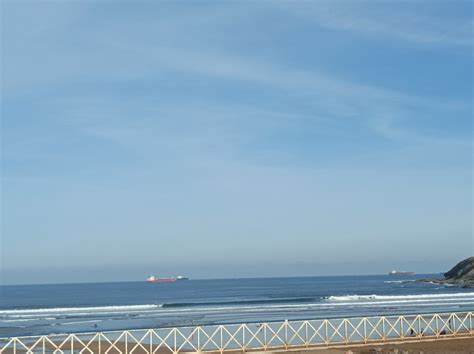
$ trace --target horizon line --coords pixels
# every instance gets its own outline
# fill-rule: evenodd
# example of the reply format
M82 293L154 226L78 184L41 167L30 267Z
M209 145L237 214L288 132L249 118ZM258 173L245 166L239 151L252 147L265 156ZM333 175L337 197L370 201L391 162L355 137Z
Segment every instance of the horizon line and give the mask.
M291 276L254 276L244 277L214 278L194 278L190 277L187 281L196 281L238 280L263 279L280 279L303 278L326 278L333 277L331 278L344 277L361 277L384 276L390 276L387 272L382 274L362 274L354 275L356 274L336 275L313 275ZM56 282L34 283L0 283L0 286L28 286L51 285L69 285L92 284L101 284L124 283L146 283L146 279L142 280L122 280L110 281L70 282ZM411 276L415 276L426 275L435 275L444 274L444 272L436 272L432 273L416 273ZM405 276L397 276L400 277L407 277Z

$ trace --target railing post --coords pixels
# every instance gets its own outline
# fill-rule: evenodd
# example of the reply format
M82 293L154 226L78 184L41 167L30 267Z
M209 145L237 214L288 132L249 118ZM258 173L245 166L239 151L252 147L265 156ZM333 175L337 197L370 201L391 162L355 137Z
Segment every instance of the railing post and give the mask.
M437 314L435 318L436 332L436 336L438 339L440 335L439 322L439 318Z
M308 321L305 321L305 346L307 347L309 346L309 342L308 337L309 337L308 332Z
M347 321L349 320L345 319L344 320L344 332L345 344L348 344L349 341L348 336L348 328Z
M418 329L419 337L420 339L423 335L421 328L421 321L420 316L417 316L418 324Z
M399 337L402 339L404 339L404 335L403 322L404 317L403 316L399 316L400 324L400 330Z
M286 319L284 323L285 337L285 342L284 344L286 350L288 347L288 320Z
M150 329L149 331L150 337L150 353L153 353L153 330Z
M126 331L125 334L125 353L128 354L128 331Z
M178 329L174 328L173 333L173 337L174 337L173 339L174 343L173 352L176 353L177 353L177 330Z
M267 326L268 324L266 323L262 326L264 326L264 351L266 351L268 347L267 336Z
M326 320L328 319L324 320L325 324L325 343L327 347L329 344L328 328L328 320Z
M385 321L386 320L385 317L382 317L382 339L385 343L386 339L386 336Z
M367 343L368 342L367 333L367 319L365 318L363 318L364 332L364 343Z
M452 317L452 321L451 324L452 322L453 332L453 336L456 336L458 331L456 325L455 317L452 314L451 319Z
M201 346L200 335L201 330L201 326L198 326L197 331L197 346L198 352L201 352L202 351Z
M244 324L244 326L242 326L242 352L245 352L246 345L245 340L245 331L247 327L248 326Z
M221 324L220 329L220 351L222 354L223 350L223 327Z
M473 335L474 331L473 332L472 319L473 314L471 311L469 314L469 325L470 331L469 331L471 336Z

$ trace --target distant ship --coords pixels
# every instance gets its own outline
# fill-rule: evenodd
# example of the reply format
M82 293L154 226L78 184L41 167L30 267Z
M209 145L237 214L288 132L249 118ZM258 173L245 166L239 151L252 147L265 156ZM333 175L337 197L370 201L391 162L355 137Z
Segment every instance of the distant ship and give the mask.
M153 275L152 275L146 279L146 282L151 283L170 283L178 281L186 280L190 280L189 279L188 277L181 276L165 278L160 278L156 277Z
M394 276L402 276L411 275L415 275L415 272L404 271L400 271L392 270L393 271L389 272L389 275Z

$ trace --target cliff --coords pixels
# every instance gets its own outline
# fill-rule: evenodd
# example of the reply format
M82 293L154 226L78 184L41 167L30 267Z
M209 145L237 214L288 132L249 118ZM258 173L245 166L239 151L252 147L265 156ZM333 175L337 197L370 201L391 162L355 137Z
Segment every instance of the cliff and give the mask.
M448 272L444 273L444 277L443 282L455 284L467 287L474 287L474 256L461 261L452 268Z
M444 274L444 278L439 278L417 279L416 282L427 282L443 284L449 284L461 287L470 288L474 288L474 256L463 260L457 264L447 272Z

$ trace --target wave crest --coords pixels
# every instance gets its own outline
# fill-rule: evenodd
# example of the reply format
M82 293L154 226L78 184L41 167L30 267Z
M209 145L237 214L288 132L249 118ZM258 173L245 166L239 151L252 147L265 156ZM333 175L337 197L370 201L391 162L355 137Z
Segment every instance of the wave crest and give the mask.
M431 299L468 298L474 298L474 292L467 292L465 293L458 293L436 294L429 294L407 295L377 295L373 294L369 295L358 295L330 296L323 299L330 302L364 301L377 300L382 301L421 300Z

